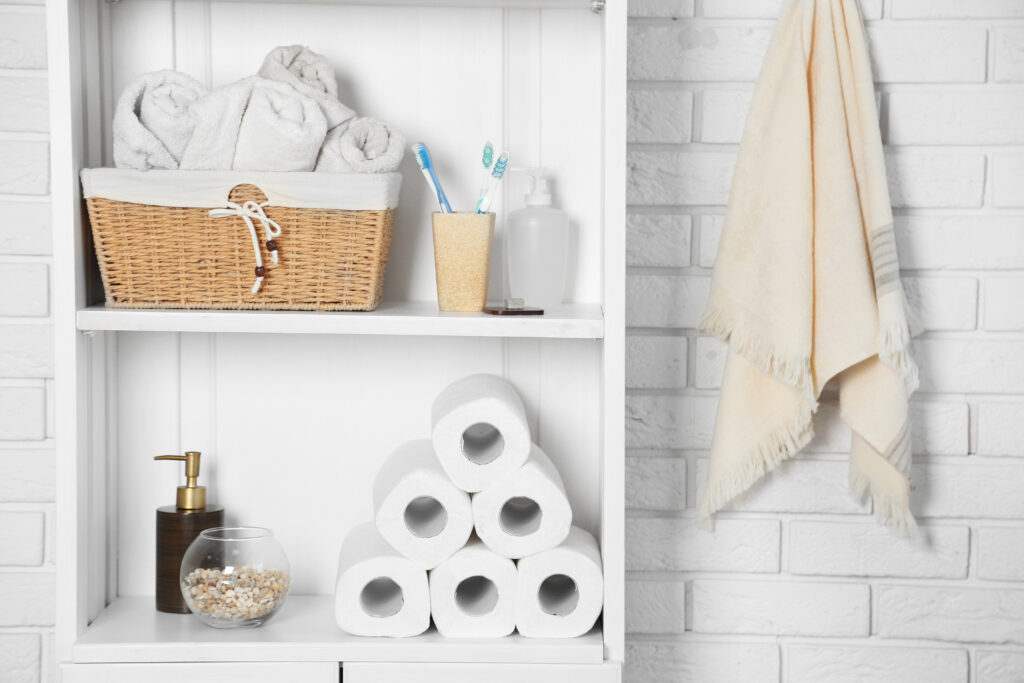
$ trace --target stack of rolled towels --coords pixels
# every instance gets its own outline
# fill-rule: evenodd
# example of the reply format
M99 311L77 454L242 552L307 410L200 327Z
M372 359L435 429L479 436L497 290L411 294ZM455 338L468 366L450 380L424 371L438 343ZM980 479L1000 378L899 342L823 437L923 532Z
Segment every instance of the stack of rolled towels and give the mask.
M336 586L335 610L338 626L352 635L406 637L427 631L432 617L437 631L444 637L504 637L516 630L524 637L571 638L591 631L604 606L601 553L593 535L572 525L572 512L561 477L549 457L533 442L522 400L509 382L493 375L471 375L452 384L437 396L432 409L432 438L402 444L382 465L373 485L375 521L353 528L341 546Z
M212 90L185 73L161 71L140 75L124 89L117 104L113 120L114 160L117 168L201 170L304 171L383 173L396 171L404 154L405 138L386 123L359 116L339 100L335 73L325 57L299 45L277 47L267 55L257 74Z

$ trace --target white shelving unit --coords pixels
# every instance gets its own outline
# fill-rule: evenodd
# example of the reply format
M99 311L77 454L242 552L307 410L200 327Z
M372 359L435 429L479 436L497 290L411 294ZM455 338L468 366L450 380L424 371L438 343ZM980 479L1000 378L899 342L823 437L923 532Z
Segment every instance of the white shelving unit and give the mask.
M509 681L619 683L624 652L624 559L625 1L557 0L255 0L48 0L48 17L57 343L58 570L57 656L65 683L243 680L347 683ZM479 147L489 137L511 150L514 166L545 166L555 179L556 201L572 217L572 258L565 306L536 318L441 313L436 310L427 190L407 158L382 307L372 313L134 310L105 309L77 178L81 168L111 165L110 120L118 92L136 74L165 67L185 71L214 86L252 74L270 47L301 42L328 56L338 72L342 98L362 114L385 118L412 139L429 143L450 198L467 204L478 184ZM404 640L348 637L334 623L332 596L337 549L349 528L372 517L369 484L381 461L402 441L428 436L430 401L450 381L475 372L502 374L524 395L534 436L562 471L576 522L601 540L605 574L605 615L590 634L571 641L521 638L446 640L433 631ZM210 500L227 507L228 522L272 527L292 561L293 589L280 614L260 629L232 632L209 629L192 617L159 613L154 608L154 508L172 501L178 473L151 464L153 454L200 449ZM501 201L490 291L497 301L503 293L502 228L507 212L521 205L523 179L510 178Z

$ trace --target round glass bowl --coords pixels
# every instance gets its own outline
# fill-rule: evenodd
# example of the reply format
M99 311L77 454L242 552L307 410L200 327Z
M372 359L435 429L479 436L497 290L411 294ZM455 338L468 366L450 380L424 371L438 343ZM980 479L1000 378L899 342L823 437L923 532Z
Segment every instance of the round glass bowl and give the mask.
M242 628L260 626L282 606L290 584L290 566L283 550L269 529L252 527L221 528L206 529L191 543L183 558L180 574L181 591L189 609L207 625L218 628Z

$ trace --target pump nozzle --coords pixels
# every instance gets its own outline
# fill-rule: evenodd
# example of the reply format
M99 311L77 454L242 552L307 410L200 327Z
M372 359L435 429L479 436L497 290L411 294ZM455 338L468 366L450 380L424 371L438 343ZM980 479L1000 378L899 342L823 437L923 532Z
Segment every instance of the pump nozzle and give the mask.
M529 191L525 198L525 204L528 206L551 206L552 202L552 197L550 189L550 182L545 169L538 167L519 167L511 169L515 172L522 173L530 178Z
M167 455L155 456L153 460L162 460L185 461L186 486L177 486L177 494L176 507L185 510L196 510L206 508L206 487L196 485L199 474L201 453L196 451L188 451L183 455Z

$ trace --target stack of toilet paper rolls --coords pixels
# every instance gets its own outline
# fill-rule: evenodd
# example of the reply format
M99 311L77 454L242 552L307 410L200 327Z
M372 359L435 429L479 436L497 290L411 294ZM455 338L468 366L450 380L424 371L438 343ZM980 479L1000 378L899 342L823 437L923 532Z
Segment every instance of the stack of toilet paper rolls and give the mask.
M509 382L493 375L472 375L450 385L434 400L432 438L403 444L383 464L373 485L375 521L352 529L341 548L336 589L336 617L340 628L353 635L403 637L418 635L429 627L431 616L439 633L446 637L504 637L517 629L525 637L577 637L591 630L603 607L603 578L600 552L594 536L572 524L572 512L560 475L548 456L532 441L523 403Z

